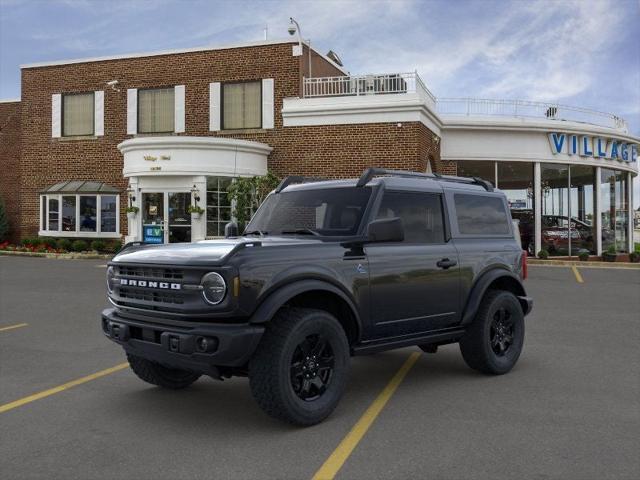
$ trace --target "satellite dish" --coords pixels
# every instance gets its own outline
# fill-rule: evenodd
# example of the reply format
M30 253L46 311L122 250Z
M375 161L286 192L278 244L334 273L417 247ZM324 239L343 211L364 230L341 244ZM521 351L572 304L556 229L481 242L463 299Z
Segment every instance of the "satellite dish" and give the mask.
M344 65L343 64L340 58L337 53L336 53L332 50L330 50L326 55L326 56L339 66L341 67Z

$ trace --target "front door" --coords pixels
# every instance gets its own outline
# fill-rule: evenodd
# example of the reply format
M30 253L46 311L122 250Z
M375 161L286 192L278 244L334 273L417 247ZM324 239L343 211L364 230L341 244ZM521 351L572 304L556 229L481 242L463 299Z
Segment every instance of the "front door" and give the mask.
M146 243L168 243L191 242L191 216L187 211L191 198L190 192L143 192L142 197L142 240Z
M446 241L441 193L385 191L377 218L387 218L400 217L403 223L405 238L403 242L368 244L365 249L369 263L370 281L371 319L375 337L386 337L408 335L451 327L458 323L460 318L459 293L460 281L457 251L452 241Z

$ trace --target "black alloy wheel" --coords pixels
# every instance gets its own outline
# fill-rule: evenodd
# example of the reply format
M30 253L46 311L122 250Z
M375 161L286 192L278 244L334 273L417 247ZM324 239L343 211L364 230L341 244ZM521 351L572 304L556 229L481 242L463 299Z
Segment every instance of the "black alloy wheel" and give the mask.
M296 347L291 363L291 385L296 395L301 399L305 401L312 401L324 394L332 378L335 362L333 351L330 344L324 335L309 335Z
M493 320L490 327L490 337L491 347L493 351L497 356L501 357L505 355L513 344L514 340L514 325L511 313L508 309L502 307L497 309L493 316Z

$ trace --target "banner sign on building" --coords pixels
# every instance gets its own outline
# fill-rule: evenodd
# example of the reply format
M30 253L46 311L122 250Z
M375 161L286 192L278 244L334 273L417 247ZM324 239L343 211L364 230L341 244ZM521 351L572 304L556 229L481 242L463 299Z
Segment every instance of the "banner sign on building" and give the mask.
M161 226L151 225L144 225L143 228L143 242L147 243L160 244L164 242L164 238L163 230Z

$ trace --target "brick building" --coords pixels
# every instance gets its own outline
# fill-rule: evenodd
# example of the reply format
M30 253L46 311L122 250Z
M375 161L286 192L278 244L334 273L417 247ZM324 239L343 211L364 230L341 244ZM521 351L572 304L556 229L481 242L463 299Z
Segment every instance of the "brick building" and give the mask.
M35 235L61 237L143 239L156 242L191 241L220 235L232 212L224 191L234 177L260 175L270 170L279 176L293 174L325 177L354 177L370 166L486 177L506 191L523 225L531 224L528 240L532 249L546 244L544 220L576 216L592 231L591 241L579 246L597 252L613 238L620 250L628 249L630 241L631 178L637 173L637 138L629 135L619 117L531 102L520 103L520 112L499 111L485 101L435 99L416 73L353 76L333 60L304 46L300 56L296 40L248 44L22 65L21 100L0 103L0 156L4 167L0 175L0 192L7 205L13 239ZM567 145L574 139L588 138L590 149L572 154ZM575 188L565 181L571 164L582 183ZM194 202L206 211L201 217L188 215L185 208ZM613 205L603 205L604 191L612 183ZM550 135L567 140L554 152L550 145ZM599 140L605 142L603 155L592 154ZM549 165L561 162L567 172L550 170ZM138 213L127 216L125 209L130 205L140 208ZM617 219L623 212L628 219L619 229ZM566 117L576 113L591 115L588 119ZM548 191L556 194L551 201L541 202ZM621 153L612 157L612 146Z

